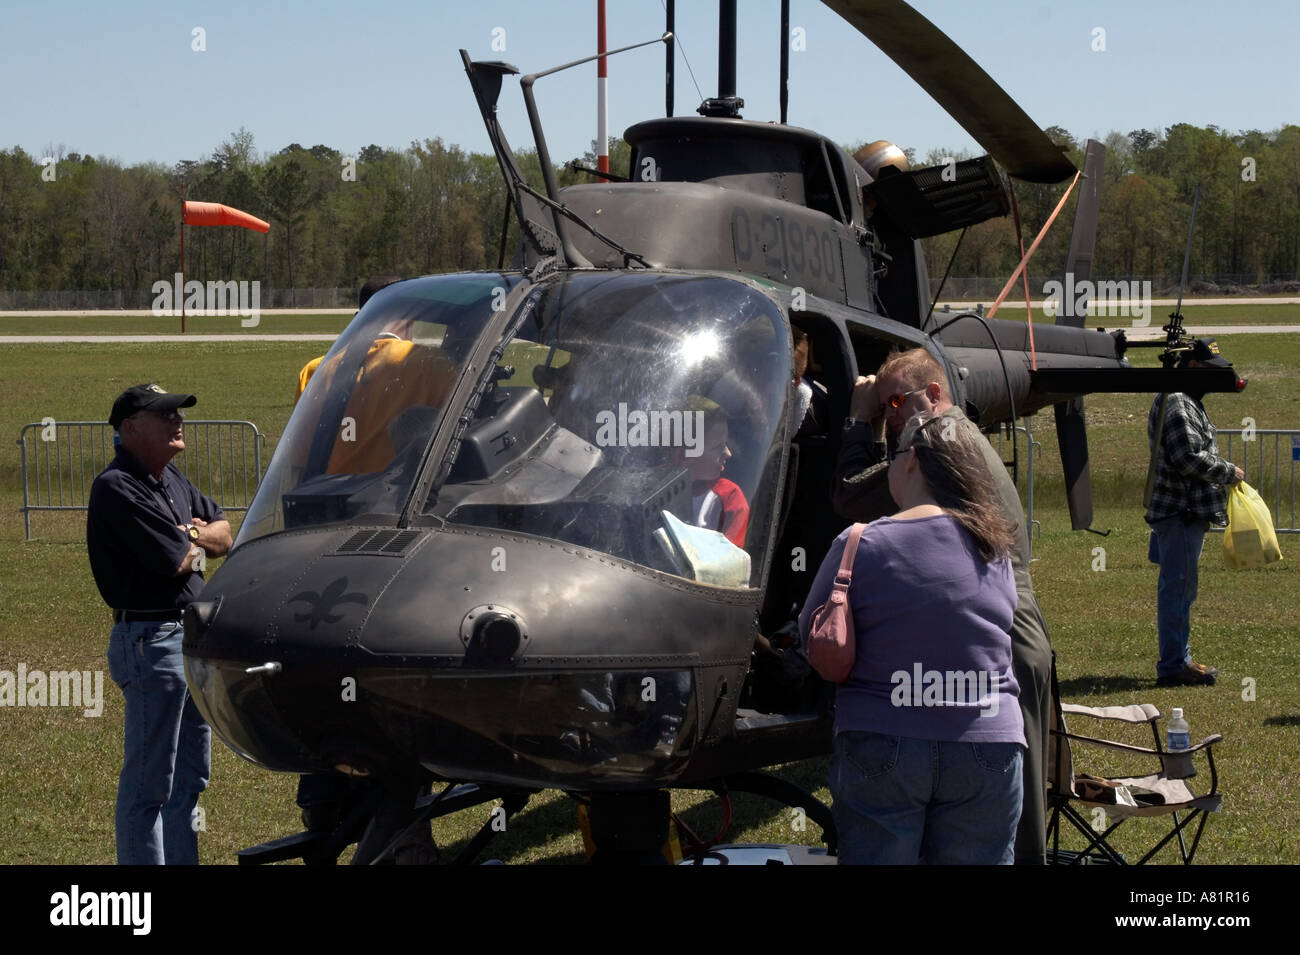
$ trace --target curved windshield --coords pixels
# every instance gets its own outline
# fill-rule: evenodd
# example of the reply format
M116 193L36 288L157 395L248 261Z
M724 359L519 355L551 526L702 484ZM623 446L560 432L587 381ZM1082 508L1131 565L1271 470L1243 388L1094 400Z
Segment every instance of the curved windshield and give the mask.
M239 533L239 543L281 530L348 519L358 515L397 516L410 493L422 456L475 340L520 277L492 273L433 277L396 283L375 294L324 356L307 365L299 375L306 384Z
M425 503L423 513L449 521L527 533L569 542L694 580L720 586L755 586L758 574L751 558L761 559L773 517L790 377L789 335L778 307L750 285L728 278L663 275L575 273L555 281L506 347L497 373L457 446L445 478Z

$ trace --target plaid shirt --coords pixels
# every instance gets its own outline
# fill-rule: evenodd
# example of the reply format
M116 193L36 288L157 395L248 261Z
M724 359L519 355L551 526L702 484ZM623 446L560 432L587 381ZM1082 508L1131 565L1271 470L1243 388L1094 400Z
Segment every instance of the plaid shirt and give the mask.
M1145 515L1148 522L1186 513L1218 525L1227 525L1226 504L1223 486L1236 475L1234 465L1219 456L1215 438L1216 433L1200 401L1182 393L1169 393L1166 400L1164 425L1159 453L1155 455L1155 481L1150 504ZM1157 396L1148 415L1148 437L1150 446L1154 446L1161 398Z

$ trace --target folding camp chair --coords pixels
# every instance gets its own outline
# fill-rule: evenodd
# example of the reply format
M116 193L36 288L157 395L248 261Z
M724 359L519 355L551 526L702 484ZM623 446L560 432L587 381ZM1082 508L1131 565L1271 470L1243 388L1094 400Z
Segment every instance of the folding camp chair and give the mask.
M1172 816L1172 829L1135 864L1143 865L1175 837L1184 864L1191 864L1210 812L1219 811L1223 796L1218 792L1212 746L1224 738L1216 733L1189 749L1171 753L1163 748L1157 723L1162 714L1151 704L1094 708L1061 703L1054 663L1051 684L1054 704L1048 759L1048 796L1050 815L1047 830L1048 862L1059 864L1128 864L1126 859L1109 844L1108 839L1123 823L1134 817ZM1158 758L1161 772L1145 776L1102 778L1075 773L1072 750L1075 742L1122 752L1152 756ZM1064 717L1066 713L1150 726L1156 747L1151 749L1068 733ZM1210 792L1198 796L1185 781L1196 774L1192 756L1204 750L1210 774ZM1060 850L1061 818L1068 820L1089 842L1083 852ZM1183 832L1194 822L1198 823L1189 850Z

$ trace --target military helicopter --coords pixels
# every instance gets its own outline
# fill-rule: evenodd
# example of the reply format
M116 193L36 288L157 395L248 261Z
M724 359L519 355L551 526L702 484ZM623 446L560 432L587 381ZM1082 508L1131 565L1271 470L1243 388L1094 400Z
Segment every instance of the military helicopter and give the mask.
M936 312L919 240L1008 213L1007 190L995 163L1022 181L1056 183L1076 175L1075 166L989 76L929 21L899 0L826 0L828 5L902 66L990 152L948 167L909 169L899 150L881 142L853 157L824 137L786 124L783 61L781 123L745 121L735 87L735 0L720 0L719 92L690 117L672 117L672 4L668 4L668 116L629 127L632 178L558 188L531 87L553 69L520 80L547 188L530 187L497 120L497 101L513 66L461 56L523 235L511 269L400 280L373 295L327 353L299 401L229 556L185 614L186 676L203 715L232 750L266 769L358 779L331 826L246 849L240 861L332 861L356 841L355 864L429 858L428 819L500 799L508 816L542 788L560 788L586 802L596 859L636 859L657 853L668 825L668 788L755 792L806 811L834 850L834 826L824 804L762 769L830 752L829 689L812 677L793 697L766 692L753 647L798 605L840 524L829 511L829 482L854 382L897 348L926 347L946 368L954 401L985 429L1054 405L1075 529L1092 523L1081 396L1103 392L1238 391L1244 384L1228 369L1175 370L1170 357L1186 346L1179 322L1168 325L1164 369L1131 368L1123 333L1083 329L1083 318L1036 329L1033 353L1025 323L990 319L975 311ZM794 414L793 328L812 341L833 427L805 436ZM1076 282L1089 275L1103 151L1090 143L1069 260ZM744 526L699 526L723 472L746 506ZM474 859L498 827L485 823L458 861ZM792 549L803 548L805 571L791 570Z

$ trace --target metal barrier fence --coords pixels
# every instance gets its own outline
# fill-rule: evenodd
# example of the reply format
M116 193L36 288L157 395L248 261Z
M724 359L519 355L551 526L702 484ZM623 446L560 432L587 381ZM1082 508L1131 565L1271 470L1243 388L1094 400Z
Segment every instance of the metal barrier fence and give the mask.
M1036 456L1041 455L1042 445L1033 436L1029 426L1030 418L1025 418L1026 425L1018 425L1011 429L1000 427L997 432L997 450L1004 461L1009 461L1004 445L1004 440L1012 430L1023 433L1028 440L1028 447L1023 459L1025 472L1026 496L1027 497L1025 511L1029 529L1029 558L1032 562L1033 539L1041 533L1041 523L1034 518L1034 463ZM1020 476L1012 474L1014 481Z
M1300 430L1266 429L1216 429L1220 455L1242 467L1246 474L1246 480L1270 506L1277 533L1300 533L1296 518L1296 466L1300 459ZM1042 448L1027 426L1016 426L1015 430L1024 434L1029 440L1029 453L1024 456L1024 464L1027 494L1026 516L1031 528L1030 543L1032 553L1033 531L1040 526L1034 518L1034 459ZM1004 460L1009 460L1004 444L1005 430L1000 428L997 434L997 447ZM1224 528L1211 526L1210 531L1222 532Z
M1296 465L1300 458L1300 431L1275 429L1218 429L1217 440L1221 456L1243 468L1246 482L1253 487L1270 507L1277 533L1300 533L1296 520ZM1212 531L1223 531L1218 527L1211 527Z
M105 422L64 422L47 419L24 426L19 439L23 486L23 507L26 539L31 540L31 513L35 511L86 510L91 485L96 477L115 457L112 428ZM229 420L185 420L185 450L171 461L197 488L227 511L247 510L262 476L261 447L265 437L252 422Z

